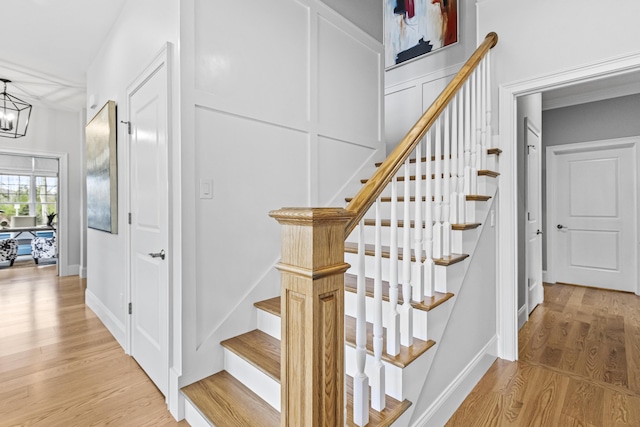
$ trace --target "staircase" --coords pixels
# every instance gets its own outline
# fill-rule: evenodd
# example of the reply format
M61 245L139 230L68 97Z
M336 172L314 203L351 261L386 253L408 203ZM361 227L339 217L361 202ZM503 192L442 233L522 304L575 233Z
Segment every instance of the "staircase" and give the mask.
M437 100L421 119L396 149L371 178L363 179L363 191L346 200L346 209L285 209L271 214L283 225L283 257L278 267L283 274L283 295L255 303L257 314L257 329L223 341L225 370L181 389L185 399L185 417L191 426L365 425L370 426L407 426L413 414L411 409L425 385L462 287L469 286L468 272L486 224L495 222L491 207L497 191L499 149L486 147L490 128L490 100L486 96L490 73L482 59L498 38L491 34L461 71L469 74L451 83L463 94L451 105ZM472 95L476 85L480 95Z

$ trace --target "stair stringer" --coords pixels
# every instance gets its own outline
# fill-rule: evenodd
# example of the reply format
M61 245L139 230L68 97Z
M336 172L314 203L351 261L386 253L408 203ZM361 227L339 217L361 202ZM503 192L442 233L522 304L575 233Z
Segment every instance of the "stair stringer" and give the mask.
M438 426L444 424L496 358L496 245L497 235L495 226L485 226L486 216L473 253L469 258L464 279L447 309L430 318L429 331L436 344L432 350L433 356L423 376L424 380L408 383L407 398L414 403L407 412L411 412L409 424L394 423L398 426ZM477 348L464 350L463 346L470 346L469 332L475 328L480 328L481 332L473 336L478 343L473 343ZM475 309L480 310L484 308L481 319L466 319ZM487 213L491 211L496 202L496 193L491 202L487 202L488 206ZM463 327L459 323L469 320Z
M393 381L394 390L391 394L397 399L406 399L412 402L419 398L434 359L439 349L439 343L444 335L448 322L456 304L457 296L468 277L469 267L475 255L479 242L487 224L490 223L490 213L493 207L497 187L491 183L485 187L491 199L485 202L469 202L476 211L474 214L481 224L477 229L463 232L472 234L473 241L466 240L465 251L470 256L463 261L449 266L436 266L436 282L446 282L446 291L453 293L454 297L428 312L414 309L414 334L417 338L434 340L436 345L403 369L392 367L385 363L390 374L399 374L400 378ZM345 300L345 312L349 315L355 315L355 294L346 291ZM373 303L372 298L367 298L367 321L372 323ZM383 326L387 326L389 303L383 302ZM404 415L395 422L394 426L406 426L409 418ZM373 357L367 356L367 366L372 363ZM407 412L412 413L414 405ZM367 261L371 262L371 257L367 257ZM350 365L347 359L348 372ZM487 180L495 180L494 177Z
M460 294L464 289L465 285L474 279L469 273L471 265L475 262L481 240L485 237L485 230L492 230L495 239L495 227L485 227L490 220L489 216L495 202L496 189L493 185L490 201L476 204L477 216L482 225L477 229L475 242L470 249L468 258L461 262L448 267L438 267L446 271L446 275L440 274L447 279L447 291L453 293L454 297L427 313L427 338L436 341L435 346L403 370L403 398L416 403L425 389L429 387L429 375L440 352L441 344L445 335L455 309ZM418 406L414 404L392 425L400 427L408 426ZM495 254L494 256L492 265L495 265Z

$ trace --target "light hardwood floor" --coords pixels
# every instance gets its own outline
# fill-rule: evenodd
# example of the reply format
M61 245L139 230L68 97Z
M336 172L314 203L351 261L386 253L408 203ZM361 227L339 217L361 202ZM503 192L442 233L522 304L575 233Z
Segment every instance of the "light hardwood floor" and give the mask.
M168 412L163 397L133 359L125 354L112 336L92 312L84 304L84 282L76 276L61 278L56 277L55 266L20 268L14 267L0 269L0 426L65 426L188 426L186 422L177 423Z
M587 427L640 426L640 297L632 294L559 284L545 285L545 300L534 312L519 334L519 362L497 360L450 420L446 426L583 426Z

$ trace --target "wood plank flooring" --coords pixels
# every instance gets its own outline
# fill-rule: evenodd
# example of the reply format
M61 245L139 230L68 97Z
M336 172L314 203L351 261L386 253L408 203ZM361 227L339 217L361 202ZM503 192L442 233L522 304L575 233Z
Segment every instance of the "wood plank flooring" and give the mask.
M0 426L130 426L189 426L186 422L177 423L167 410L164 398L132 358L124 354L123 350L94 314L84 304L85 283L76 276L57 278L55 265L43 267L0 268Z
M519 362L497 360L448 422L446 426L584 426L589 427L640 426L640 297L632 294L561 284L546 284L544 303L537 307L519 334Z

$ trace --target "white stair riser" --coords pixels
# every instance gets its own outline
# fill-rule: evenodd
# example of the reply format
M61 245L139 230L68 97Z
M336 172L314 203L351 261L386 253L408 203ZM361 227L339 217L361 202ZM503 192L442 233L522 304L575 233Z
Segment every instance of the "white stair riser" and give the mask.
M279 340L281 339L281 324L280 317L265 311L258 309L257 312L257 327L258 329Z
M264 400L276 410L280 411L281 392L280 383L264 373L253 365L237 355L233 352L225 348L224 350L225 358L224 369Z
M451 235L451 252L460 254L469 253L469 248L474 246L473 242L475 241L477 233L476 229L471 229L467 230L452 230ZM381 227L381 245L389 247L391 246L390 227ZM375 226L364 226L365 242L375 242ZM399 254L402 254L403 240L402 233L404 228L398 228L398 232ZM415 248L414 229L411 229L411 248ZM346 241L350 243L358 243L354 240L357 233L353 233ZM471 246L467 244L471 242Z
M436 289L446 287L447 275L447 269L452 268L446 266L434 265L435 276L435 280ZM357 276L358 254L345 253L345 261L352 266L346 272ZM371 256L365 256L365 274L369 277L373 277L375 257ZM387 258L382 258L381 262L382 270L382 281L389 281L390 260ZM403 275L403 261L400 260L398 270L399 278L399 282L402 283ZM411 271L413 272L415 268L413 261L412 264Z
M486 164L484 170L497 171L498 169L496 168L497 164L494 156L488 156ZM411 163L409 169L409 174L412 176L416 176L417 164L415 163ZM420 165L421 171L421 175L426 175L427 163L421 161ZM404 177L404 166L402 166L396 176L402 178ZM459 179L453 172L452 168L450 168L450 180ZM431 174L434 175L435 173L435 162L431 161ZM444 171L444 164L441 165L441 171ZM464 173L464 167L463 170L458 172L459 174ZM444 179L444 172L442 172L442 179Z
M427 340L427 324L428 313L424 311L413 309L413 336L422 340ZM357 294L350 292L345 292L345 314L352 317L356 318L357 302ZM366 321L373 324L374 306L374 302L372 298L367 297L366 302ZM387 328L390 311L390 303L387 301L383 301L383 327ZM400 311L400 306L398 306L398 311Z
M415 202L408 202L408 204L401 202L397 202L397 217L400 222L404 219L404 210L406 206L409 210L410 217L412 221L415 216ZM381 218L386 219L391 219L391 212L392 202L382 202L380 205L380 210ZM375 209L372 205L372 207L365 215L365 219L375 219ZM434 205L432 204L431 210L432 212L432 219L435 219ZM424 221L424 201L421 205L423 210L421 214L423 218L421 219Z
M497 178L489 176L483 175L477 177L477 190L474 194L483 195L487 195L494 194L497 187ZM420 182L421 186L421 196L425 197L426 185L423 179L418 180L420 181L410 180L409 185L409 190L408 197L415 196L415 186L416 182ZM397 193L398 197L405 196L404 190L405 184L404 180L397 182ZM381 194L382 197L391 197L391 185L387 185ZM450 192L453 192L454 188L454 184L453 179L450 179ZM435 181L432 185L432 197L435 193Z

